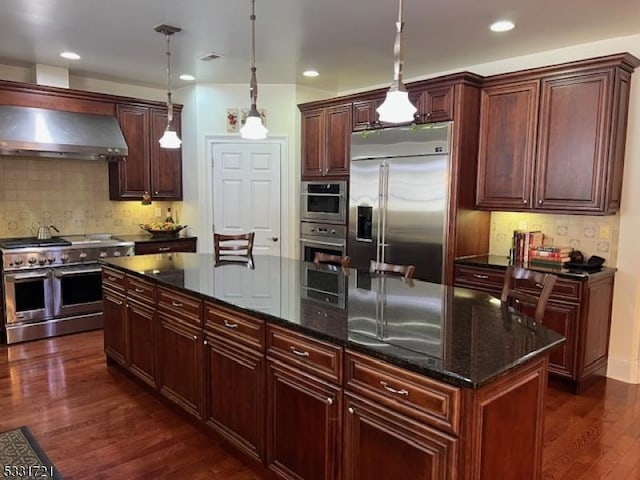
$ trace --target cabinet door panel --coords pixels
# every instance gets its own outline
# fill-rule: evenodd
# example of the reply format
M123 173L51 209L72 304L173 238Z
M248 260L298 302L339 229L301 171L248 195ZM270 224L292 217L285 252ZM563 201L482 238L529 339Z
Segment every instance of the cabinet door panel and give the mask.
M267 453L266 459L268 466L285 478L292 479L319 480L334 480L340 478L342 397L340 388L273 360L267 360Z
M579 306L552 302L548 302L542 324L551 329L564 336L566 340L563 344L556 348L550 353L549 362L549 372L561 375L566 377L573 378L574 374L576 335L576 328L578 320ZM535 307L528 305L521 305L519 309L528 316L533 316L535 312Z
M324 175L324 170L323 161L325 149L325 113L323 108L302 112L301 134L302 142L302 177L318 177Z
M264 454L264 379L265 369L264 356L233 344L215 340L209 337L205 349L205 364L207 369L206 404L206 420L208 424L230 440L252 457L261 460Z
M129 337L129 359L130 371L145 382L154 387L156 386L155 376L156 370L155 347L156 343L155 332L155 315L153 309L139 305L133 302L129 302L127 308L127 314Z
M411 480L456 480L457 476L457 439L390 410L358 398L345 392L345 451L344 464L345 480L392 479L407 478L407 472L411 472Z
M608 129L610 123L607 107L610 103L610 94L611 72L597 72L599 73L564 78L543 80L541 97L540 126L538 145L538 172L536 194L536 206L544 209L577 210L601 210L603 201L605 166L606 165Z
M429 88L421 92L415 101L415 105L417 108L417 121L421 123L445 121L453 119L453 113L454 89L453 84L441 87L435 87Z
M128 147L128 155L125 159L109 163L110 175L110 196L111 200L122 199L139 199L146 191L151 192L149 159L150 151L149 139L150 135L149 124L149 108L124 105L117 105L117 117Z
M328 108L326 114L326 128L327 134L326 143L325 174L329 176L342 175L346 175L349 173L350 157L350 142L352 119L352 106L350 102L349 104Z
M181 149L170 149L160 148L159 140L164 133L167 123L167 112L162 110L151 109L151 134L150 145L151 153L150 160L151 192L153 199L160 200L182 200L182 168ZM173 120L173 125L180 137L181 134L180 116L174 113Z
M124 296L115 294L106 289L103 289L103 324L105 352L112 359L122 365L126 365L126 309Z
M182 407L185 411L201 419L202 403L202 342L199 330L177 322L173 322L164 315L157 312L159 329L158 340L158 359L160 366L158 373L158 384L163 395Z
M477 194L476 205L482 207L517 209L529 209L531 202L539 90L539 82L535 81L509 85L496 86L483 89L481 100L481 110Z

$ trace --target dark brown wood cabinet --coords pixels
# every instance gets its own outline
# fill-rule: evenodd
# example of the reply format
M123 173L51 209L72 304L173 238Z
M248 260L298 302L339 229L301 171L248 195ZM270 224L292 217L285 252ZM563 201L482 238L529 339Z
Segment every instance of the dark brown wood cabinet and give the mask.
M406 478L407 472L411 472L411 478L417 480L454 480L458 479L456 462L458 439L437 430L390 409L345 392L344 431L344 480L391 479Z
M171 290L160 286L157 292L157 307L158 343L157 347L158 369L157 382L160 393L196 418L201 419L203 415L203 356L202 301L198 298Z
M640 63L634 56L624 54L486 78L482 91L476 204L478 208L526 211L538 211L595 214L611 214L619 210L631 74Z
M349 174L350 154L350 139L352 124L352 104L350 102L342 104L301 110L302 172L301 170L302 180L323 177L343 178Z
M111 359L124 366L126 365L126 353L127 349L126 334L126 313L125 298L123 294L116 293L107 288L103 288L103 324L105 352Z
M155 388L156 382L156 357L155 353L156 339L155 309L153 305L151 307L140 304L135 301L128 300L127 305L128 340L129 349L128 362L130 371L142 380Z
M110 163L109 170L110 200L139 200L146 191L155 200L182 200L182 164L181 149L161 149L158 142L166 127L167 115L166 109L154 106L119 104L115 110L129 149L129 155L122 160ZM180 136L180 108L174 108L173 124Z
M250 316L238 313L211 303L205 303L204 373L205 377L205 420L207 424L251 457L260 461L264 461L265 441L265 363L264 346L265 336L264 321Z
M547 305L542 324L566 337L566 342L551 352L549 362L549 373L570 385L577 394L606 373L615 269L605 269L582 279L573 279L562 277L557 280ZM485 291L497 297L500 296L504 274L503 269L477 267L468 265L456 265L455 285ZM539 287L533 283L517 280L516 287L534 293L539 293ZM535 309L531 306L520 303L519 308L526 314L532 316Z
M175 252L188 252L195 253L196 251L197 237L186 237L184 238L162 239L152 239L139 242L135 242L134 251L135 255L151 254Z
M421 83L414 86L409 92L410 98L417 109L415 116L416 123L425 123L447 121L454 119L454 84L448 84L430 86Z
M387 124L379 121L378 116L377 109L383 102L385 98L385 94L372 94L371 98L362 99L353 102L352 113L352 130L356 131L382 127L387 126Z

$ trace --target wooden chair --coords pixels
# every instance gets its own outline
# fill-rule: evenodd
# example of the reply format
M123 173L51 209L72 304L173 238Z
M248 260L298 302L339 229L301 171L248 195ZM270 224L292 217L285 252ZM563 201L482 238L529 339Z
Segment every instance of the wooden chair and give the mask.
M343 256L327 254L320 252L316 252L314 256L313 262L317 265L322 263L335 265L337 266L341 266L346 269L350 267L350 262L351 260L349 256Z
M505 273L505 278L501 295L501 302L507 304L511 302L520 302L535 306L535 311L534 318L536 322L541 322L544 316L546 305L558 276L548 273L537 272L519 267L509 266ZM523 291L519 288L514 286L514 280L526 281L533 282L537 288L541 290L539 295L534 294Z
M370 273L388 273L400 275L407 279L412 279L415 269L415 265L399 265L377 262L371 259L370 266Z
M239 261L252 261L252 252L255 234L253 231L249 233L232 235L227 235L214 233L214 248L216 264L222 260L233 260L237 257Z

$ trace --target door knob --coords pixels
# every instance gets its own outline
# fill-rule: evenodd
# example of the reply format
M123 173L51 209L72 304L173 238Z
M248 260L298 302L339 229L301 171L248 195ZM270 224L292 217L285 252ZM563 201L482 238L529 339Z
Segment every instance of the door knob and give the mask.
M272 237L272 239L275 243L276 242L278 241L278 237L274 237L276 236Z

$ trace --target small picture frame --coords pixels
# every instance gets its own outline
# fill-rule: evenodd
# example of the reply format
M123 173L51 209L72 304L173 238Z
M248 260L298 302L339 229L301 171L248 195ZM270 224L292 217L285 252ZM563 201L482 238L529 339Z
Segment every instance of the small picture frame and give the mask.
M238 108L227 108L226 113L226 131L230 133L238 132L240 127L240 113Z

